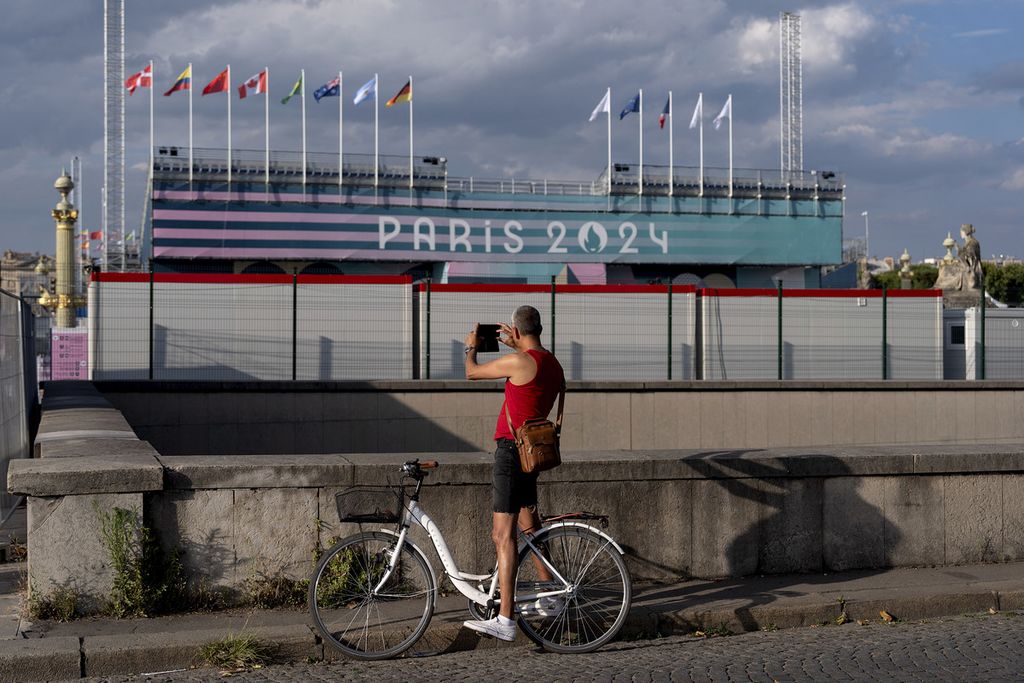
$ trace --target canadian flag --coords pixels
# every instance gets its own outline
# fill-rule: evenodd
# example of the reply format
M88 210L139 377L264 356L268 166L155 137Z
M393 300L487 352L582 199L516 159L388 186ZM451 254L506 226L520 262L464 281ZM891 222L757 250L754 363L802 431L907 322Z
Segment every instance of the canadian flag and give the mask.
M128 77L125 82L125 88L129 91L129 95L133 95L135 90L140 87L152 87L152 66L148 65L145 69Z
M246 98L249 93L256 94L263 94L267 92L267 71L263 70L238 86L238 90L240 99Z

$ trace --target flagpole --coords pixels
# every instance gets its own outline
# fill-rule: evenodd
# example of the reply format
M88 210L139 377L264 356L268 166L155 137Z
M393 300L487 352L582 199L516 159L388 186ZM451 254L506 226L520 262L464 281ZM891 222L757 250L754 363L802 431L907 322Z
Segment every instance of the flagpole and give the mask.
M342 87L341 74L339 70L338 75L338 195L341 195L341 187L344 182L345 172L345 149L343 140L345 139L342 128L345 121L345 109L342 105L345 98L345 94Z
M409 78L409 188L413 190L413 78L411 75Z
M674 169L673 146L673 109L672 92L670 89L668 97L669 138L669 196L673 196L674 180Z
M231 88L230 65L227 65L226 74L227 72L227 95L228 105L227 109L228 117L227 156L227 179L229 198L230 198L232 174L231 135Z
M193 187L193 95L193 91L194 87L192 69L192 63L189 63L188 71L189 75L189 90L188 88L189 114L188 118L189 122L188 134L189 144L189 185L190 199L192 199L191 194Z
M149 66L150 74L150 97L149 95L150 113L149 129L150 135L150 142L149 165L148 174L152 173L154 161L154 92L156 85L153 70L153 60L150 60Z
M607 118L607 154L608 158L607 175L607 193L610 197L612 189L612 150L611 127L611 100L610 87L608 87L606 93L608 105L606 108Z
M730 93L729 98L729 197L733 197L733 115L732 96Z
M638 188L638 195L643 195L643 115L642 92L642 87L638 92L638 115L639 137L639 165Z
M375 130L374 143L374 156L375 160L374 167L374 177L375 197L376 199L376 189L378 185L379 155L378 113L379 107L379 96L380 90L379 75L375 73L374 82L375 121L374 132Z
M699 108L700 112L699 133L699 174L700 172L699 183L700 189L698 195L702 197L704 193L704 157L703 142L704 138L703 133L703 122L702 93L699 93Z
M270 97L269 78L269 67L265 67L265 125L265 193L267 201L269 201L269 165L270 161L269 148L269 101Z
M305 201L307 164L306 155L306 121L305 98L305 80L304 69L300 69L300 87L301 107L302 125L301 129L302 133L302 177L303 201Z

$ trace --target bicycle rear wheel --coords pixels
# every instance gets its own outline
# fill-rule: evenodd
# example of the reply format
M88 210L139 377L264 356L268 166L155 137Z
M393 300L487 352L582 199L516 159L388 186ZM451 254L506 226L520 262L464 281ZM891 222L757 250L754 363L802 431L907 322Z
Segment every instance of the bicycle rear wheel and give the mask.
M407 543L403 547L392 574L381 588L377 589L396 550L397 537L382 532L365 532L344 539L327 551L320 559L309 586L309 606L317 628L326 643L350 657L367 660L386 659L404 652L422 636L432 616L436 591L435 583L426 559L418 549Z
M609 540L587 527L568 525L556 525L536 535L534 544L545 550L548 560L565 582L543 575L536 565L534 552L528 545L520 552L516 588L519 625L527 636L547 650L562 653L580 653L594 651L614 638L624 623L631 604L631 578L619 552ZM540 610L533 600L522 599L532 593L565 591L561 594L544 599Z

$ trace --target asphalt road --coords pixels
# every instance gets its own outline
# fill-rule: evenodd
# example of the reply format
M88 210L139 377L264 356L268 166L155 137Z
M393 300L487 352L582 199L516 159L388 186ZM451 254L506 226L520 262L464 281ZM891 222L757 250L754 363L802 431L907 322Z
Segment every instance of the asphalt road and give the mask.
M595 653L573 656L548 654L524 647L505 647L372 663L348 661L295 665L278 665L231 675L229 680L251 682L342 681L473 681L779 681L926 681L930 683L957 681L1024 681L1024 615L1006 613L914 623L876 623L794 629L705 638L683 636L655 640L615 643ZM225 681L224 673L208 669L154 676L148 680L179 683ZM117 677L89 681L139 681L139 677Z

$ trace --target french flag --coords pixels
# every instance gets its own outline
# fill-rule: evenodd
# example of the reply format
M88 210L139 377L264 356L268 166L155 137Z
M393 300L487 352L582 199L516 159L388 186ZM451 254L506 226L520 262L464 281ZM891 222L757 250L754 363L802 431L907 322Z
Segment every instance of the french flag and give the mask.
M256 94L265 94L267 91L267 71L263 70L238 86L239 98L244 100L249 93Z

